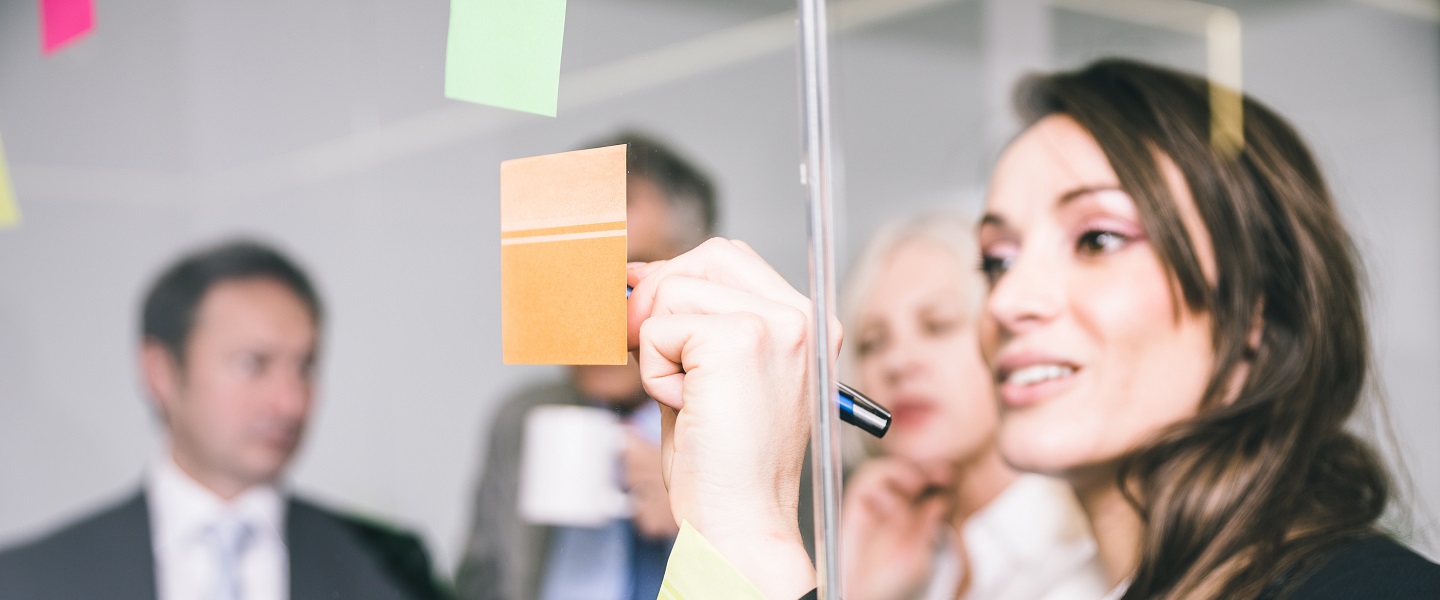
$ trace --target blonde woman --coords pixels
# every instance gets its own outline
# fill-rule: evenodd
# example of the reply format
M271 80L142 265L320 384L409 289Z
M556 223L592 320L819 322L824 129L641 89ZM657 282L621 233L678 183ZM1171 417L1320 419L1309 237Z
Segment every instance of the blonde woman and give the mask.
M889 434L868 448L874 456L863 461L847 482L843 514L844 573L848 600L977 599L1007 600L1100 598L1107 591L1087 526L1070 490L1056 479L1018 473L1004 462L995 443L999 416L990 375L979 353L977 327L986 288L971 224L956 216L934 213L891 223L874 236L858 259L849 280L844 304L848 337L844 362L849 378L892 411L894 419Z

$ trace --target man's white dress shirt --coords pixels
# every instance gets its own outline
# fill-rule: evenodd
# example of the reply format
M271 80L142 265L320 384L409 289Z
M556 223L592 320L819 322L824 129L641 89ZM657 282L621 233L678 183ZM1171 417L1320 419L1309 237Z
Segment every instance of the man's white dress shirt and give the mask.
M967 600L1098 600L1106 597L1109 591L1086 520L1068 486L1049 477L1022 475L987 505L966 521L961 532L971 571L970 587L961 598ZM930 583L921 598L925 600L951 600L962 579L964 567L948 538L938 548Z
M238 577L242 597L246 600L282 600L287 598L289 582L288 555L284 542L284 499L275 487L269 485L253 487L227 503L183 472L168 454L156 461L147 474L145 485L155 563L158 600L208 600L216 596L221 560L210 530L224 518L236 518L248 525L250 532L238 558Z

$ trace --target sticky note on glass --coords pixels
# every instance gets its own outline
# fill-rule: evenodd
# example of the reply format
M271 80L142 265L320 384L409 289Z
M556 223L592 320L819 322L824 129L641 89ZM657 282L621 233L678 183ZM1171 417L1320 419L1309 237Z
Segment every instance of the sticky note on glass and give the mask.
M505 161L501 166L501 268L503 361L508 364L620 365L627 362L626 305L627 224L626 219L626 145L607 147Z
M562 0L452 0L446 59L445 96L450 98L554 117L556 113L566 2Z
M94 21L94 0L40 0L40 17L42 33L42 53L50 54L81 38L93 29Z
M0 142L0 228L14 227L19 224L20 216L10 179L2 140Z

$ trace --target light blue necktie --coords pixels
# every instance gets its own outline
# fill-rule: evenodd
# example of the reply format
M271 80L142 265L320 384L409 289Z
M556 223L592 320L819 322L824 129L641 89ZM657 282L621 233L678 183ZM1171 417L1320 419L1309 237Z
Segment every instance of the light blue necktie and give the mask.
M240 556L253 533L253 528L247 523L232 515L224 515L207 529L207 536L216 551L217 563L217 571L213 599L218 600L244 600L239 569Z
M634 598L655 598L658 593L665 566L673 540L645 540L636 535L629 519L617 519L605 525L591 528L557 526L551 531L540 593L541 600L630 600ZM653 399L638 407L627 420L632 429L658 446L660 439L660 411Z

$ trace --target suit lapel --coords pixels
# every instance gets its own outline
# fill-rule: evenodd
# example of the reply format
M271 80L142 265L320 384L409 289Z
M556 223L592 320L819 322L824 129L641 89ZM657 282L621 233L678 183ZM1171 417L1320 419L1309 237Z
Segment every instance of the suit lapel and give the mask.
M342 579L334 562L324 550L326 538L331 536L323 520L306 506L289 497L286 504L285 535L289 566L290 591L292 599L331 598L336 591L335 587Z
M94 556L98 560L86 561L89 567L83 575L90 582L98 597L152 599L157 597L156 572L148 506L145 495L142 490L115 508L110 514L97 520L93 545L89 548L76 549L88 556L102 551L105 556Z
M341 518L293 497L287 500L286 523L285 529L290 569L291 600L331 600L337 598L349 600L398 600L408 597L385 574L372 550L364 546Z
M548 557L550 542L554 528L545 525L523 524L526 539L523 548L530 552L529 560L524 562L524 572L519 574L523 583L522 590L522 596L530 598L539 598L541 593L545 575L545 569Z

